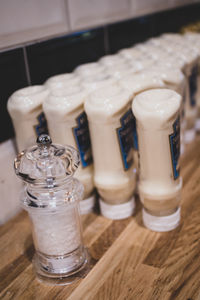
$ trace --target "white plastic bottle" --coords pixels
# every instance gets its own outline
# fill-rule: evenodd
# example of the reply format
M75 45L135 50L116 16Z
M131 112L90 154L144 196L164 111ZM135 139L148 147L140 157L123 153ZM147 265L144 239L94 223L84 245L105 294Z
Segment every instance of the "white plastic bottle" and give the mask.
M119 84L129 91L133 98L133 102L136 95L146 90L158 88L164 88L165 86L160 76L153 72L147 71L149 72L143 72L135 74L134 73L127 76L123 78L119 81ZM138 144L136 126L136 121L134 116L134 153L133 151L134 157L134 164L137 171L138 169Z
M103 86L108 86L113 84L116 83L116 78L113 77L115 76L110 76L109 74L105 73L99 73L94 76L88 77L84 79L81 81L81 85L88 93L88 94L96 90L105 87Z
M43 133L47 133L47 125L46 120L44 114L42 110L42 105L46 98L48 97L49 93L48 89L44 86L40 85L31 86L24 88L18 90L12 94L8 100L7 107L12 120L15 132L18 151L21 151L34 144L37 137L38 136Z
M134 172L133 155L133 116L131 108L131 103L132 99L129 92L118 85L114 85L106 86L91 93L89 98L85 104L85 110L88 117L94 161L94 183L100 195L100 207L102 215L111 219L123 219L132 215L134 210L135 204L133 196L136 184L136 180Z
M119 64L122 63L120 64L126 63L126 59L123 57L117 54L112 54L114 55L107 55L103 56L100 60L99 58L99 64L100 64L107 67L117 65L115 64Z
M105 70L104 66L103 66L97 62L91 62L93 63L89 63L83 64L75 68L74 73L82 78L86 78L87 80L87 77L95 76L96 74L105 72Z
M63 87L64 85L68 85L69 87L74 86L79 86L80 84L80 78L73 73L64 73L66 74L61 74L50 77L45 83L45 87L46 85L49 89L53 89Z
M184 138L186 127L185 110L186 102L187 88L186 79L184 75L179 69L174 66L174 68L170 68L166 66L164 67L161 65L157 65L153 67L152 67L148 70L146 72L150 71L150 74L160 77L164 84L165 88L168 88L180 94L182 98L181 107L181 121L180 119L181 125L181 155L182 153L183 155L185 146L184 145Z
M131 61L130 62L131 67L134 68L135 68L136 72L145 70L146 68L150 67L155 64L155 60L154 59L150 57L145 54L144 53L143 57L138 58L135 62L135 60Z
M141 57L143 54L140 50L136 49L133 47L129 48L126 48L119 51L118 54L119 55L125 59L128 60L135 60Z
M195 126L197 131L200 132L200 70L200 58L198 61L197 82L196 90L197 112L197 117ZM196 50L196 52L200 54L200 34L198 33L191 32L187 32L184 36L184 37L189 45L191 45L192 48Z
M160 75L153 71L151 73L151 70L146 70L143 72L137 73L133 73L129 74L119 81L120 85L121 85L131 93L133 97L142 92L143 91L156 88L160 88L165 87L164 83Z
M183 98L184 112L184 117L182 120L182 127L185 131L186 125L186 120L185 115L186 103L190 103L189 79L186 74L187 64L184 60L179 57L175 56L171 56L170 54L165 52L162 56L161 55L157 61L157 62L153 68L160 68L160 67L168 73L168 76L165 75L165 83L173 89L181 94ZM174 73L174 70L178 70L177 69L182 72L183 76L184 75L184 80L180 78L182 78L183 77L182 75L177 77L175 80L176 76L172 76L170 81L166 78L169 78L171 72L175 74L179 74L175 71Z
M194 140L195 136L195 125L197 117L197 91L198 61L199 59L197 53L192 51L192 49L185 49L182 54L184 58L187 63L186 73L185 73L188 79L189 87L189 95L188 100L190 101L186 101L185 117L187 122L187 127L185 133L185 143L189 143Z
M43 105L44 110L48 123L49 132L53 141L53 142L72 146L79 150L81 161L80 167L76 174L76 178L84 185L84 196L80 204L81 213L83 214L91 212L93 210L95 203L93 176L93 162L91 148L89 131L87 117L84 111L84 103L87 98L87 93L79 88L74 88L68 89L65 87L52 90L49 96L45 101Z
M160 44L161 38L159 37L153 37L155 38L151 38L147 40L147 43L155 46L159 47L161 43Z
M119 80L128 74L133 73L134 71L136 72L141 69L139 64L139 69L135 67L135 68L131 66L131 64L127 62L127 63L113 65L106 68L106 72L108 73L110 77L115 79L118 80Z
M176 67L173 68L173 69L166 66L163 67L162 65L156 65L152 66L145 71L148 75L148 73L153 75L151 76L154 76L158 77L164 82L165 86L166 87L171 89L175 91L181 95L183 97L184 97L185 91L185 77L183 73Z
M184 36L182 34L176 33L165 33L161 35L161 39L163 39L167 41L168 42L173 42L175 44L182 43L184 39Z
M197 75L199 55L198 55L197 51L186 42L183 37L178 38L177 39L175 35L171 35L173 36L169 39L170 36L162 39L162 46L170 55L175 57L175 59L184 61L185 64L184 69L184 74L186 77L186 81L188 85L189 90L188 97L186 97L185 108L185 116L187 124L184 136L184 140L186 144L191 142L195 137L195 124L197 116L197 108L196 104L197 100Z
M145 226L155 231L168 231L177 227L180 221L180 202L182 182L180 175L179 156L180 158L180 119L181 97L179 94L169 89L154 89L142 93L136 96L132 105L133 112L136 118L139 149L139 193L143 206L143 221Z

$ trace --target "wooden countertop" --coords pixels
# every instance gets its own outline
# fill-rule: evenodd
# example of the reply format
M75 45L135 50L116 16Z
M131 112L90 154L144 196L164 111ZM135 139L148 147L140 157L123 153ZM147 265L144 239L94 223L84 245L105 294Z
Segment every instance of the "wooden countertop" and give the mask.
M184 182L182 194L182 220L180 225L176 230L166 233L155 233L143 227L141 219L141 205L139 204L135 216L122 221L113 221L96 214L90 214L83 217L84 237L85 244L88 248L92 258L91 263L91 270L86 277L68 286L49 286L39 282L33 273L31 260L34 252L29 221L27 214L23 212L0 228L0 299L35 299L58 300L63 299L84 300L88 299L103 300L125 299L138 300L163 300L174 299L189 300L200 299L200 163L200 136L188 148L182 159L182 174Z

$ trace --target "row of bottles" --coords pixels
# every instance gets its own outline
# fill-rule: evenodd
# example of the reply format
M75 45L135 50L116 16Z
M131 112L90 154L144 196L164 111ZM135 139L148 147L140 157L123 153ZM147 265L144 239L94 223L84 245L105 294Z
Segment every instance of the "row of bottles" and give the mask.
M99 61L78 66L73 73L57 75L48 79L43 86L33 86L16 91L10 98L8 102L8 109L12 118L16 134L18 150L21 151L34 143L35 136L45 132L47 123L50 136L54 143L71 145L79 150L81 162L76 178L80 180L84 186L84 198L81 202L81 212L86 213L91 212L95 204L94 187L98 190L101 213L105 216L112 219L122 219L133 215L135 204L134 199L138 178L138 165L142 163L138 161L138 144L135 115L132 113L131 106L138 94L147 90L158 89L171 89L182 96L180 121L181 125L181 152L184 153L184 145L192 141L199 126L200 115L199 78L198 68L200 53L200 35L191 33L183 35L175 34L165 34L158 38L154 38L130 48L120 50L118 54L103 56Z
M91 212L94 206L94 187L98 190L101 214L110 219L123 219L133 215L135 208L134 194L137 192L143 205L143 222L146 227L155 231L169 231L177 227L180 221L180 207L182 180L180 173L180 152L184 153L184 145L189 143L194 139L196 130L199 130L199 82L198 65L200 61L200 36L195 34L180 35L176 34L166 34L160 37L121 51L117 54L103 57L96 63L91 63L77 67L72 74L57 75L47 80L43 86L33 86L16 91L8 100L8 109L13 121L19 153L14 164L16 174L26 183L23 200L23 206L29 213L32 224L33 239L36 250L34 265L38 277L57 284L67 284L88 272L88 254L83 244L79 208L80 203L81 213ZM48 135L42 133L47 132L47 125L54 144ZM33 146L37 137L37 145Z

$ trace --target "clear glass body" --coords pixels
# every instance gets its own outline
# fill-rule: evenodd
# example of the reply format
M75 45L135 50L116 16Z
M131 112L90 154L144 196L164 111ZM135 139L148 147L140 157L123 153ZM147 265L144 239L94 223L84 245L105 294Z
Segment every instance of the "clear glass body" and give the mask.
M83 276L87 269L86 267L88 259L87 252L83 246L81 225L79 208L79 204L83 197L84 190L83 185L76 179L72 177L80 162L80 158L78 152L73 148L69 146L63 146L55 144L51 145L51 138L47 135L43 135L38 138L38 146L34 146L20 153L15 160L14 165L16 174L27 183L26 185L22 199L23 208L28 211L32 225L33 240L36 251L33 262L36 273L40 279L56 284L67 284Z
M34 244L36 252L34 259L34 264L36 272L40 277L49 277L53 279L58 279L61 277L69 277L82 270L87 262L87 254L83 245L82 236L82 232L79 209L79 198L83 191L82 185L75 179L71 179L68 183L59 188L50 189L49 191L35 188L31 185L27 185L23 201L23 208L28 211L32 225L32 231Z

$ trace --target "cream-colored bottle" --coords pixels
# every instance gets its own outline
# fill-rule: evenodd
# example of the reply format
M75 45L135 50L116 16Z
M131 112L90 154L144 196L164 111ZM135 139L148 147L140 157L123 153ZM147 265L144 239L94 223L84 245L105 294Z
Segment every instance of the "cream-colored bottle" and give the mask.
M174 65L176 65L178 61L182 60L182 64L184 64L183 70L186 80L185 115L186 125L186 129L184 133L184 142L187 144L191 142L195 137L195 124L197 115L196 96L196 86L197 78L196 74L198 57L194 51L187 49L187 44L183 45L170 43L170 46L166 46L169 48L165 48L171 56L172 54L175 61ZM173 67L172 61L174 60L170 57L170 63ZM165 43L169 43L165 39Z
M80 78L73 73L64 73L66 74L61 74L50 77L45 83L45 86L49 88L49 89L62 88L65 84L65 86L68 85L70 87L75 86L79 86L80 84Z
M136 73L142 70L148 66L152 65L153 64L153 60L148 54L147 56L148 52L146 50L146 44L144 45L143 43L142 50L138 50L140 49L135 47L124 49L122 49L122 50L118 52L120 56L127 60L127 62L131 65L132 71L134 71Z
M147 40L147 43L155 46L159 47L160 45L161 38L159 37L153 37L155 38L151 38Z
M129 92L118 85L113 84L97 90L91 94L85 104L85 108L88 118L91 137L91 141L94 161L94 182L100 196L100 207L102 215L111 219L123 219L132 215L134 210L135 204L133 196L136 184L136 180L134 171L133 156L133 115L131 109L131 103L132 99Z
M182 182L180 175L179 163L180 151L180 119L181 97L178 93L169 89L155 89L141 93L135 97L132 106L133 112L136 118L139 149L139 193L143 206L143 221L145 226L155 231L168 231L177 227L180 220L180 202Z
M184 138L186 127L185 113L186 97L187 91L186 79L184 75L179 69L174 66L174 68L172 68L165 66L159 65L155 65L148 70L144 70L148 73L149 71L151 75L158 76L163 81L165 88L168 88L175 91L180 94L182 98L181 109L181 155L182 153L183 155L185 146Z
M121 80L120 81L119 83L133 95L133 97L137 95L139 93L143 91L156 88L160 88L165 87L164 83L160 75L161 74L156 74L156 72L148 70L146 71L145 69L145 72L135 73L129 74Z
M104 66L103 66L97 62L91 62L93 63L89 63L83 64L79 66L74 70L74 74L78 75L79 76L84 79L85 77L87 80L87 77L95 76L100 73L100 74L105 72L105 70Z
M200 58L198 61L197 82L196 90L197 112L197 117L195 127L198 132L200 132ZM199 33L191 32L187 32L184 36L185 40L186 38L187 43L189 43L193 49L196 49L197 53L199 53L200 55L200 35Z
M174 38L172 36L170 41L169 37L165 38L162 38L162 46L168 53L176 58L184 61L185 65L184 70L184 74L186 77L186 81L188 84L188 96L186 96L185 108L186 129L184 135L184 140L186 144L191 142L195 137L195 125L197 114L197 108L196 104L197 100L196 88L197 84L197 79L198 59L199 61L198 53L190 46L185 42L183 37L177 38L173 34Z
M129 48L126 48L119 51L118 54L119 55L125 59L126 60L135 60L141 57L142 55L143 57L143 53L140 50L136 49L133 47Z
M185 76L186 81L185 86L185 104L184 102L185 110L185 121L184 142L187 144L191 142L195 137L195 125L197 114L197 105L196 107L197 97L196 89L197 83L197 75L198 55L196 51L184 40L183 35L178 38L178 36L173 34L169 34L165 38L161 39L163 49L168 52L170 57L166 59L172 69L174 66L179 64Z
M188 96L189 101L186 101L185 108L185 116L187 123L187 127L185 133L185 143L190 143L195 137L195 125L197 117L197 88L198 68L198 61L199 59L197 53L192 51L192 49L185 49L182 53L186 62L187 62L186 75L188 79L189 85L189 98Z
M159 57L154 67L156 68L158 67L167 72L168 76L165 75L165 81L166 87L174 89L176 91L182 95L183 101L183 110L181 126L184 133L187 126L186 116L185 118L186 103L190 103L189 79L186 73L187 64L184 60L177 56L173 56L166 52L163 52L163 55ZM178 74L177 71L173 72L177 69L181 71L184 76L184 81L182 75L177 77L175 74ZM171 71L175 75L171 76L170 76ZM170 80L166 78L171 78ZM184 134L183 137L184 139Z
M114 79L119 80L125 76L126 76L131 73L136 72L139 70L137 69L132 67L130 63L126 62L128 63L118 64L116 64L112 66L107 67L106 69L107 75L108 73L110 77ZM141 70L141 69L142 68L138 69Z
M142 92L146 90L158 88L164 88L165 86L160 76L159 76L153 72L147 71L149 72L143 72L135 74L134 73L129 75L125 77L120 80L119 84L129 91L132 96L134 102L134 98L137 94ZM136 126L135 116L134 119L134 149L133 153L134 157L134 165L137 172L138 169L138 144Z
M38 136L43 133L47 133L47 125L46 120L44 114L42 110L42 105L46 98L48 97L49 93L48 89L45 86L39 85L35 86L31 86L24 88L18 90L12 94L8 100L7 108L12 120L15 132L16 137L17 147L19 152L35 144L35 141Z
M84 79L81 81L81 85L88 93L88 94L98 89L105 88L103 87L111 85L115 83L116 83L116 78L112 77L106 73L99 73L94 76L88 77Z
M79 88L73 89L59 88L51 91L50 95L44 102L43 107L48 123L49 133L54 143L59 143L65 145L70 145L79 150L81 161L80 167L77 172L76 177L84 186L84 198L80 204L81 213L83 214L91 212L93 210L95 203L94 191L93 176L93 163L87 117L84 111L84 103L87 98L87 93Z
M118 54L114 54L112 55L107 55L103 56L100 60L99 58L99 64L100 64L107 67L112 66L114 66L116 64L120 64L120 63L122 64L126 62L126 59Z
M163 67L162 65L156 65L152 66L146 70L146 74L152 74L152 76L160 77L160 79L164 82L165 86L166 87L175 91L181 95L183 97L184 97L185 91L185 77L184 75L178 68L174 67L173 69L166 66Z
M161 39L163 39L167 41L168 42L173 42L174 44L177 43L182 43L183 39L184 41L184 36L182 34L176 33L165 33L161 35Z
M146 68L150 67L155 64L155 60L145 54L144 53L143 57L138 58L137 61L133 61L135 60L129 62L132 68L136 68L135 69L136 72L145 70Z
M145 46L144 50L143 50L145 55L149 58L153 59L151 60L155 60L159 59L159 57L163 55L163 51L159 46L153 45L149 43L146 43Z

